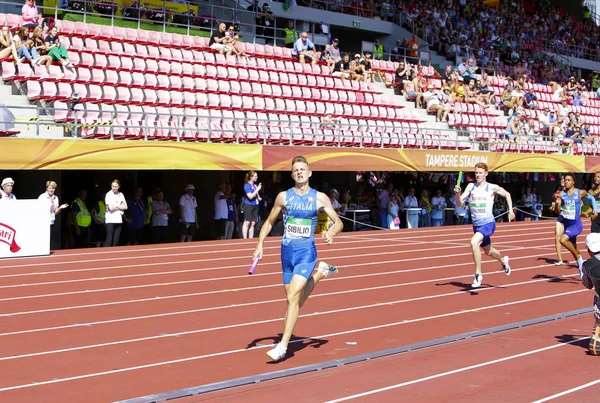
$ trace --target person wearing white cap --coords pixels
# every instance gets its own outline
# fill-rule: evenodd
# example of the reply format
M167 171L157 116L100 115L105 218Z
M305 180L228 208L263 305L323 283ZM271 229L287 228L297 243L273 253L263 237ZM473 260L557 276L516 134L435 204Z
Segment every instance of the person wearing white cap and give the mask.
M119 244L122 227L123 217L124 211L128 209L128 206L124 196L119 190L121 186L120 181L115 178L111 183L111 190L106 194L105 199L106 210L105 214L106 232L106 237L104 245L105 247L110 246L118 246Z
M182 224L182 229L180 241L183 242L187 241L191 242L199 226L197 218L197 201L193 194L196 187L192 184L187 184L185 188L186 194L182 195L179 202L180 212L180 221Z
M581 281L586 288L595 290L594 297L594 312L595 322L589 342L589 353L596 356L600 355L600 299L598 293L600 289L600 233L590 233L586 238L586 245L590 258L583 263Z
M12 192L13 191L14 181L12 178L8 177L3 179L1 186L0 197L5 200L16 200L16 198Z

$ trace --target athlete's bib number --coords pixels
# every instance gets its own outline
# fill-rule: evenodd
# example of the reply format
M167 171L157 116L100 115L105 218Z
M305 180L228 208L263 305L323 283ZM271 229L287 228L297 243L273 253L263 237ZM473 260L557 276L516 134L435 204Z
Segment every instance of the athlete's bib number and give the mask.
M562 214L565 219L574 220L576 219L576 206L571 206L563 205L562 208Z
M292 218L288 218L285 225L286 233L287 238L293 239L304 238L309 238L311 234L312 223L312 219Z
M470 204L471 213L476 216L482 216L486 214L487 210L487 203L485 202L476 202Z

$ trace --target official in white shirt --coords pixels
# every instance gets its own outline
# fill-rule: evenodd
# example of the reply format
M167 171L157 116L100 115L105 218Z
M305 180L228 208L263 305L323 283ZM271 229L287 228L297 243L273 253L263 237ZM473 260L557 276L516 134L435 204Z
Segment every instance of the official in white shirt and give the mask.
M59 205L59 198L54 194L57 187L56 181L46 181L46 192L42 193L37 199L48 203L50 214L49 213L50 231L50 247L54 250L60 248L60 228L54 225L56 216L63 210L69 206L69 204L65 204ZM58 245L54 244L58 241Z
M123 217L124 211L128 209L127 203L123 194L119 190L121 185L119 180L116 179L111 182L111 190L106 194L105 199L106 210L105 215L106 230L107 230L106 238L104 246L118 246L122 229Z

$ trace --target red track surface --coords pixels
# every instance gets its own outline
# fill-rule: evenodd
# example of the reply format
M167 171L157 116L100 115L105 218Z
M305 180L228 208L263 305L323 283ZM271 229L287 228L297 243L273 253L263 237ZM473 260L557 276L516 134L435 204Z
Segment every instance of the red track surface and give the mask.
M506 277L499 264L484 257L484 288L468 293L474 270L468 242L473 230L468 226L421 229L413 231L343 233L332 246L318 245L320 258L340 267L340 275L321 282L303 309L295 334L300 340L290 345L288 359L277 364L268 364L265 352L281 332L285 304L281 284L278 238L268 240L264 258L253 276L246 275L255 242L237 240L193 244L58 252L47 258L4 260L0 276L0 336L3 354L0 359L0 401L39 402L68 402L73 401L102 402L131 398L335 359L544 316L590 306L593 294L580 286L575 266L554 267L553 222L499 224L493 243L512 258L513 275ZM335 399L551 345L561 345L554 336L570 333L583 338L591 329L591 317L559 321L552 324L459 343L319 374L329 379L307 401ZM558 377L565 381L551 381L554 388L544 389L517 372L518 388L525 401L543 397L590 382L567 368L598 360L585 356L582 348L569 345L536 354L406 387L370 395L365 400L391 400L396 393L414 392L412 401L433 399L494 401L518 389L495 376L497 371L509 378L512 366L524 372L529 364L536 378ZM287 396L294 381L284 380L189 399L267 400ZM361 370L377 376L378 383L343 382ZM408 360L403 373L392 373L386 365ZM572 393L588 397L596 385ZM537 357L549 357L553 365L540 365Z

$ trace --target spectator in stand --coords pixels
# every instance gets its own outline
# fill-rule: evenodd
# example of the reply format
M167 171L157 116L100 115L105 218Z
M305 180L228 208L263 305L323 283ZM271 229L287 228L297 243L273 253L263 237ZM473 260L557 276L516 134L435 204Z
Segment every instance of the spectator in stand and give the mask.
M396 95L403 95L404 91L405 83L410 81L410 70L406 68L405 62L401 61L398 68L396 69L395 73L394 86L394 90Z
M46 48L46 44L41 27L38 26L34 28L32 39L34 47L39 55L37 62L38 65L44 65L49 72L49 67L52 63L52 57L48 55L48 49Z
M17 53L13 43L9 28L8 26L4 25L0 31L0 59L8 58L12 57L16 63L20 61Z
M315 49L314 45L308 38L308 32L302 32L300 38L295 42L293 51L292 52L293 56L298 58L300 63L304 64L308 62L315 64L317 60L314 53Z
M214 50L218 51L222 55L230 56L232 53L232 47L227 44L228 39L226 35L226 23L220 23L217 32L211 35L209 43L209 47Z
M218 186L218 190L214 197L214 219L217 231L217 239L221 240L225 239L226 231L226 223L228 216L228 212L227 201L228 195L225 194L226 188L226 184L222 181Z
M332 76L336 77L340 77L343 83L345 83L345 79L353 79L353 72L351 68L349 55L344 53L342 60L338 61L335 66L333 71Z
M152 203L152 215L151 219L152 233L152 240L154 244L166 243L169 239L168 233L169 215L172 214L172 210L168 202L164 201L164 192L159 188L155 193L156 198Z
M197 217L197 201L194 195L195 187L192 183L185 186L185 194L180 197L179 203L180 221L182 224L180 242L190 242L192 241L197 229L199 229L199 223Z
M339 46L339 39L335 38L333 40L329 50L330 57L334 64L343 59L342 58L341 52Z
M454 112L453 102L451 94L449 87L444 87L442 93L438 95L439 102L440 102L437 108L436 121L442 122L445 121L447 122L449 113Z
M63 45L58 35L58 30L55 25L50 31L49 35L45 38L46 46L47 51L49 56L51 56L53 62L60 62L64 67L71 68L73 67L71 62L69 61L67 51Z
M282 34L284 38L284 47L286 48L293 49L294 47L295 42L299 39L299 35L297 31L295 31L294 26L294 22L293 20L289 20L288 19L286 28L283 30Z
M364 67L360 62L360 58L361 58L360 54L355 54L354 60L350 62L350 69L352 70L353 74L353 80L356 81L364 81L365 79L365 72Z
M29 39L29 35L28 31L26 27L21 27L17 33L13 37L13 41L14 45L17 50L18 55L23 61L23 59L27 60L33 64L37 63L39 56L35 47L33 40Z
M35 28L37 26L41 26L43 17L39 12L36 5L34 0L26 0L26 1L22 8L22 15L23 27L30 29Z
M533 93L533 89L529 88L527 92L525 93L523 101L523 107L528 109L532 109L533 110L538 109L539 105L537 96Z
M85 202L87 195L87 191L84 189L79 189L78 196L71 205L72 216L71 225L74 241L75 248L86 248L90 247L91 234L89 230L91 225L91 215Z
M330 74L332 73L335 66L335 63L332 58L330 53L330 49L331 49L329 44L326 44L320 56L320 61L326 63L329 70Z
M275 35L273 28L274 24L275 17L270 7L269 3L265 2L261 10L257 14L257 22L261 22L257 26L257 34L258 32L258 26L262 26L262 34L261 34L264 38L266 44L273 44Z
M227 38L224 43L228 46L232 47L231 48L232 53L233 53L237 56L249 57L237 46L236 46L239 39L239 34L235 33L235 29L233 25L231 25L228 29L226 35Z
M146 202L142 199L143 189L141 186L136 186L134 190L134 197L127 200L128 209L126 214L124 214L125 219L128 224L127 229L127 245L140 245L142 238L142 231L144 224L145 214L147 207Z
M509 117L507 126L503 133L504 139L508 138L511 141L519 141L519 136L522 130L522 123L521 118L523 113L519 111L518 112Z
M122 229L123 215L128 208L124 195L119 190L121 185L119 180L116 179L111 182L111 190L105 195L105 203L106 207L105 220L107 228L105 244L104 245L105 247L112 246L118 246L120 242L120 237Z
M236 203L236 194L232 192L232 187L231 183L227 183L225 193L228 196L226 200L228 213L227 220L225 226L225 239L232 239L234 231L237 233L236 227L238 226L238 217Z
M408 55L411 60L411 62L416 63L418 63L419 59L419 45L417 41L416 40L416 36L413 34L411 41L408 42Z
M378 73L376 71L372 70L371 59L371 55L368 53L364 54L363 60L362 58L360 62L360 63L363 67L363 71L366 83L367 82L374 82L376 77Z
M419 206L421 209L421 213L419 219L419 227L427 227L431 226L431 203L429 199L429 192L424 188L421 192L421 197L419 200Z

